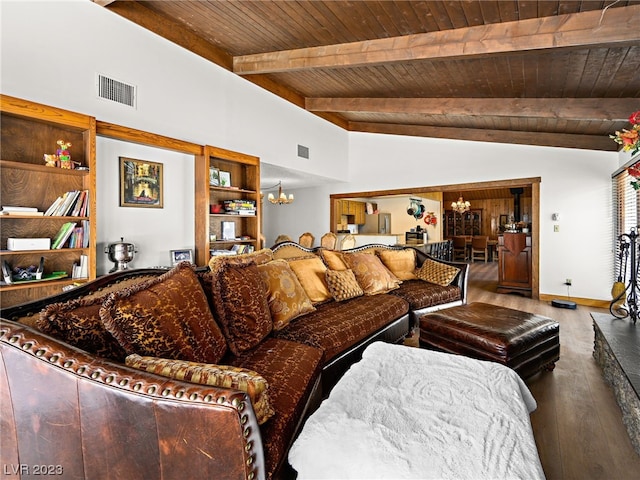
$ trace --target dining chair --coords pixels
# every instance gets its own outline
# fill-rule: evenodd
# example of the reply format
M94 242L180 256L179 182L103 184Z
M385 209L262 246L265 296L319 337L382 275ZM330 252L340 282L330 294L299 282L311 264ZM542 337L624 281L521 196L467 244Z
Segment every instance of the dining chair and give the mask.
M488 236L473 236L471 244L471 260L473 263L477 259L483 259L486 264L488 257Z
M340 244L340 250L350 249L351 248L355 247L356 241L355 237L351 234L346 234L343 238Z
M300 235L298 243L302 246L306 248L312 248L315 240L315 238L313 234L309 232L306 232L301 235Z
M276 244L287 241L292 241L291 237L287 235L283 234L281 234L276 238L275 243Z
M467 259L467 244L465 236L453 236L453 261L459 260L466 261Z
M337 240L337 236L335 233L331 232L326 232L321 238L321 247L332 250L336 249Z

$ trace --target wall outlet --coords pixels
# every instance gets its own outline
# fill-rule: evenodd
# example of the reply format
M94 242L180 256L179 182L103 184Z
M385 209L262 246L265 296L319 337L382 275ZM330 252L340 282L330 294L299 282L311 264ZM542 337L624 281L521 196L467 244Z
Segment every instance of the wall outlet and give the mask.
M570 286L572 285L572 280L571 278L567 278L565 282L565 285Z

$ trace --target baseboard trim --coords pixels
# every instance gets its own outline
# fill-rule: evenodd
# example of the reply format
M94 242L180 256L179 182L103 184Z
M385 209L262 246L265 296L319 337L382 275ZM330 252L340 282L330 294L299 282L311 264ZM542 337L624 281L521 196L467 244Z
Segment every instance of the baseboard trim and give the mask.
M567 300L572 301L579 305L597 308L603 308L608 309L611 301L576 297L571 297L558 295L544 294L541 293L539 296L539 301L551 302L551 300L556 299Z

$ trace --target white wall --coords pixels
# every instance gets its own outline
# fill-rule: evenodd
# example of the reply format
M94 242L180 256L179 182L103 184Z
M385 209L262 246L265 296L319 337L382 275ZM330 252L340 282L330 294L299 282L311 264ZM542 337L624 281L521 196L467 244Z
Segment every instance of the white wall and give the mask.
M1 2L1 87L3 93L95 116L97 119L201 144L209 144L258 156L265 162L335 179L337 184L293 191L297 200L290 206L265 206L264 225L268 244L279 232L295 236L310 230L317 238L329 229L329 194L541 176L541 293L565 295L564 279L573 278L572 296L608 299L612 277L611 200L610 175L622 160L617 154L568 149L467 142L346 132L310 114L102 8L87 0L22 2ZM145 231L129 232L130 218L123 220L123 209L99 205L98 243L103 244L118 240L120 236L143 243L152 258L140 258L136 265L164 263L158 253L193 244L193 231L186 226L169 240L165 237L165 221L153 222ZM97 72L137 85L139 92L137 111L96 98L95 76ZM103 173L103 163L111 161L124 147L109 148L101 141L98 150L98 190L100 197L118 189L117 177ZM192 209L193 195L186 178L175 179L186 188L182 193L185 211ZM310 147L311 158L303 161L296 156L297 143ZM554 233L550 217L553 212L561 213L560 232ZM133 156L159 155L156 151L134 151ZM173 156L164 160L169 163L189 163Z

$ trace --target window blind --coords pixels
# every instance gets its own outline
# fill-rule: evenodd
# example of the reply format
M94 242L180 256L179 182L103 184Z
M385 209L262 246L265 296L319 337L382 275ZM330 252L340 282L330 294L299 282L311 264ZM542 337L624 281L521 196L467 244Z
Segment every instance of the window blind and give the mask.
M631 184L634 179L628 172L626 167L612 175L612 187L614 212L613 225L613 233L614 237L613 242L614 248L614 276L613 281L617 280L618 276L622 273L625 284L629 278L631 266L629 262L634 261L629 257L626 267L626 276L625 273L625 265L621 264L620 253L620 245L619 238L621 234L630 233L631 228L636 228L636 232L640 223L640 209L638 206L640 198L640 190L635 190ZM640 167L640 160L631 163L631 167Z

